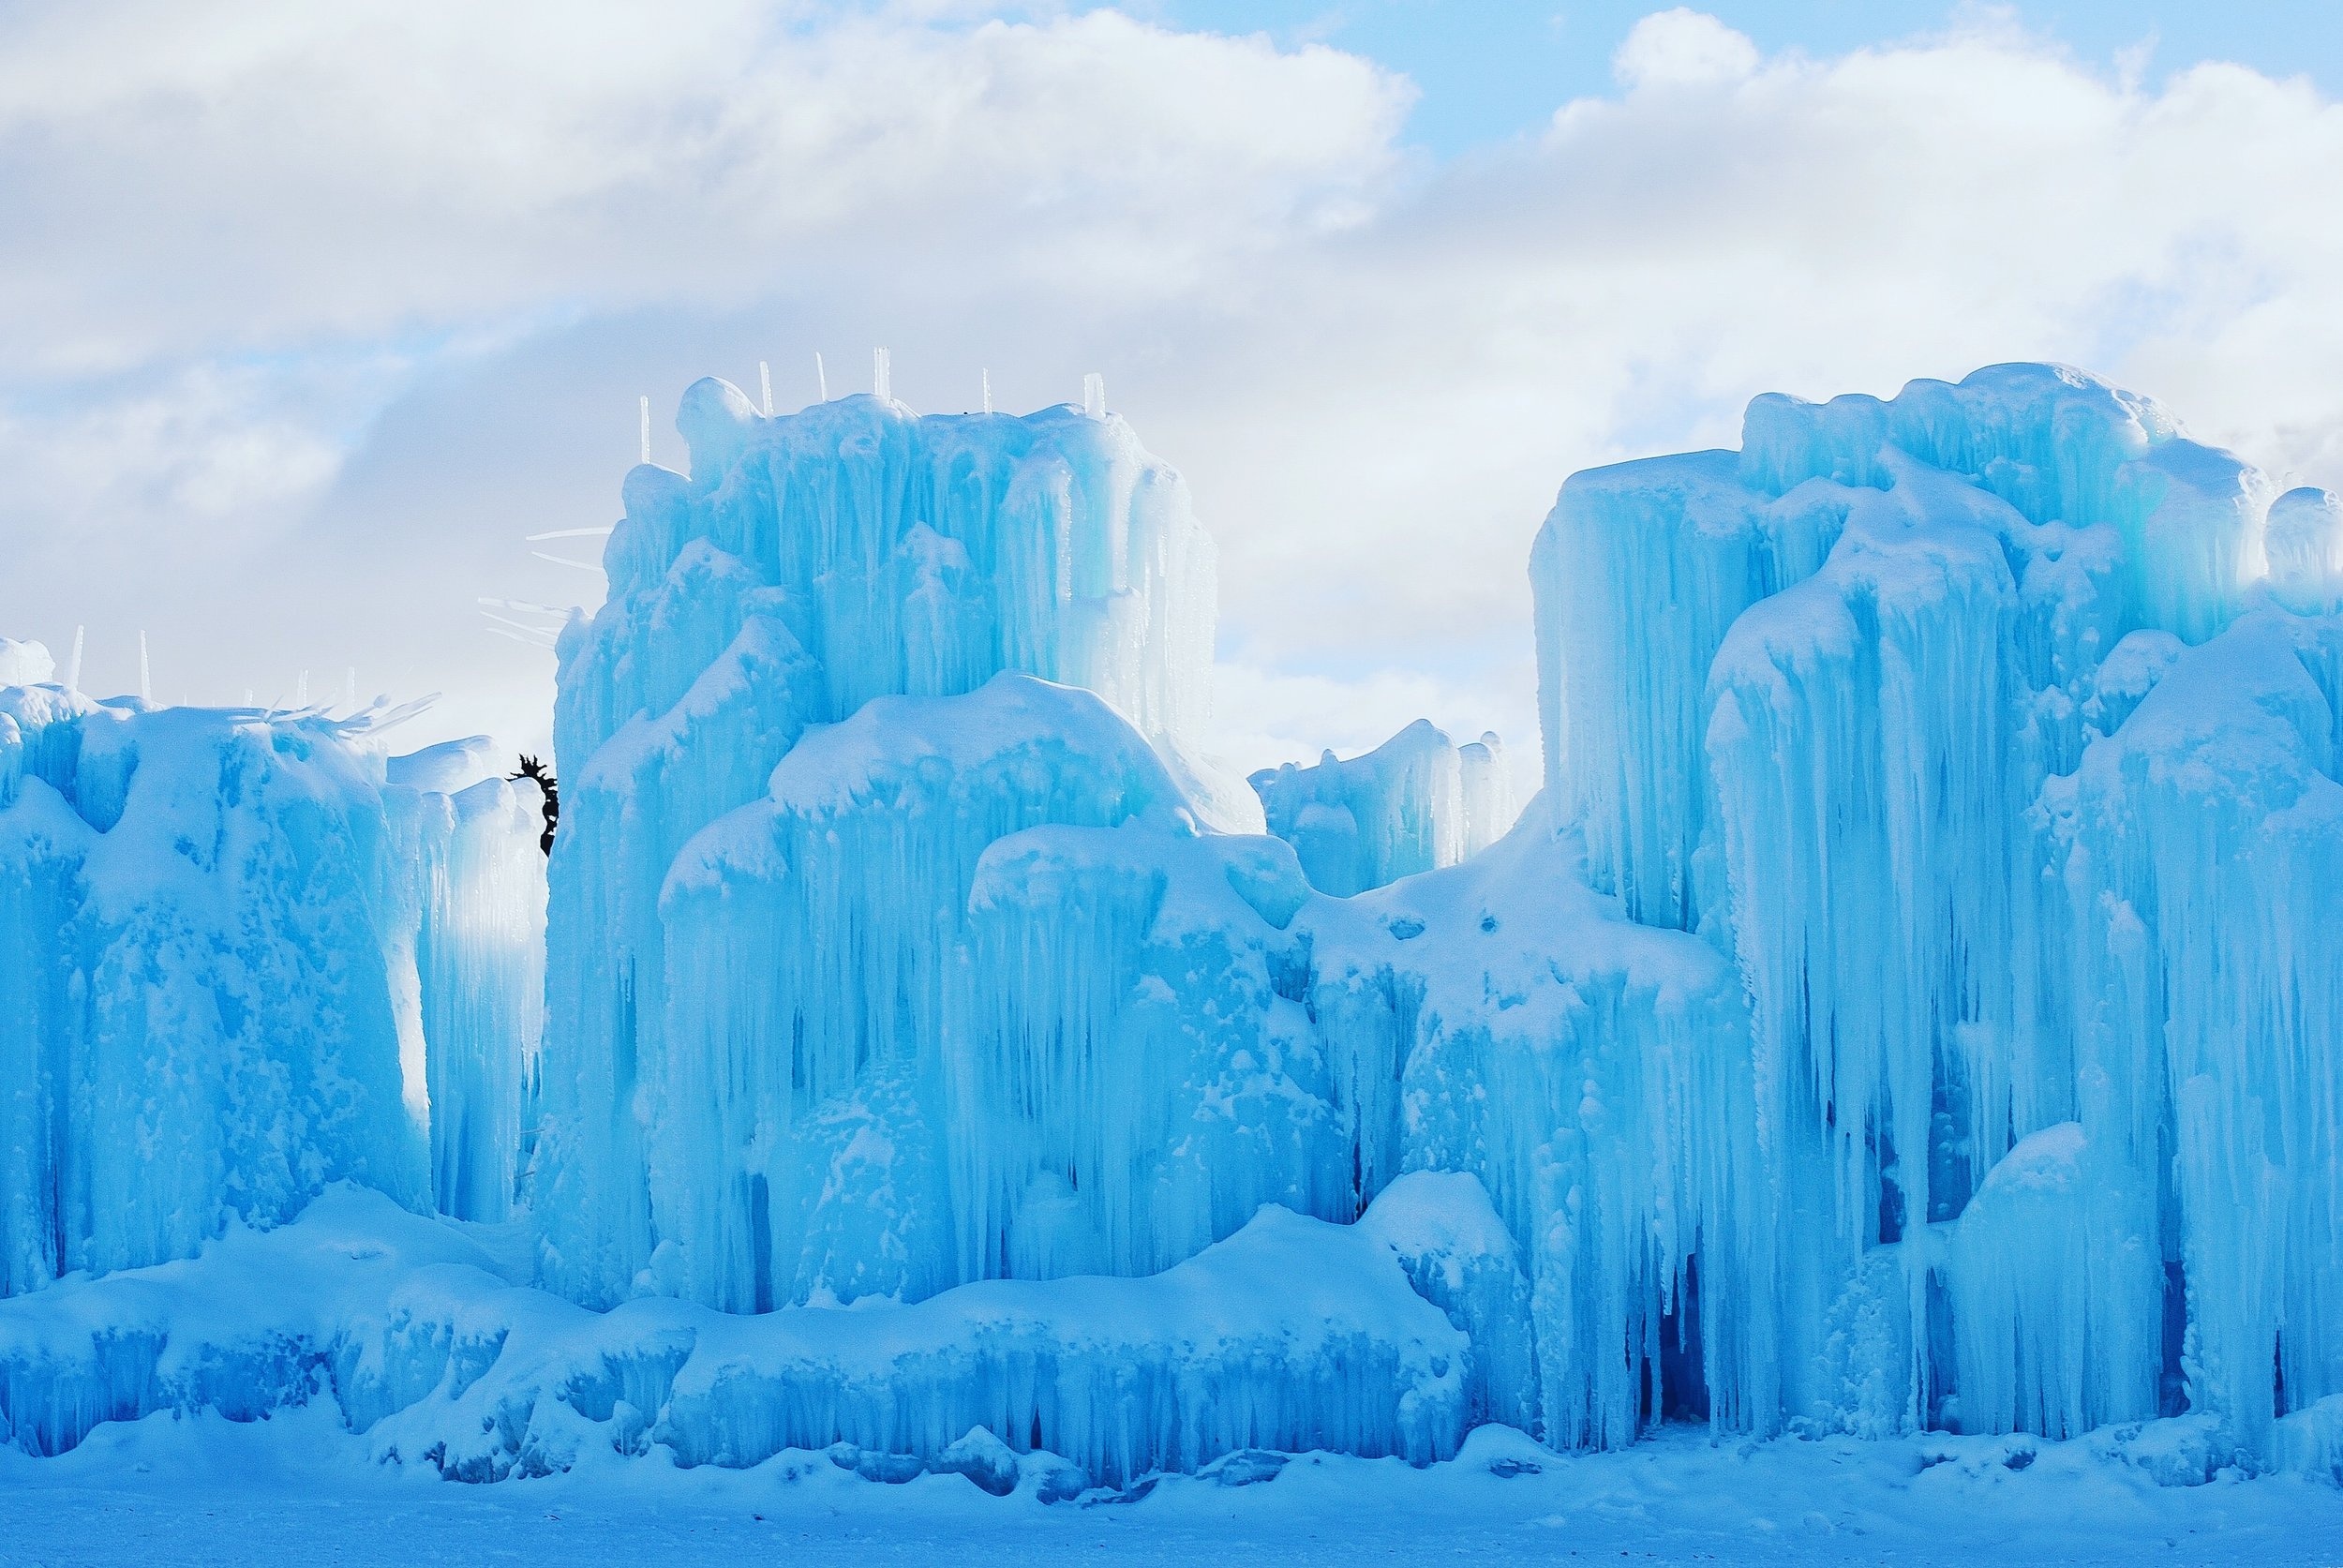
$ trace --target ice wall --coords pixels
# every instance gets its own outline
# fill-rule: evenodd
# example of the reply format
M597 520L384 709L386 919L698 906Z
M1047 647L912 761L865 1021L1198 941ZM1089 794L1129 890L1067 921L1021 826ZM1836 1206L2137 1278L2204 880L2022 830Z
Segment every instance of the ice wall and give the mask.
M156 1339L137 1292L67 1287L130 1325L105 1343L28 1307L0 1316L17 1441L60 1447L103 1413L204 1405L250 1411L326 1385L381 1448L478 1478L563 1465L588 1441L726 1463L843 1439L875 1474L947 1459L978 1427L1116 1481L1258 1442L1428 1456L1475 1419L1521 1423L1559 1447L1617 1447L1671 1418L1734 1432L2077 1431L2186 1411L2248 1465L2329 1453L2343 1390L2343 1094L2342 508L2188 441L2154 406L2069 371L2009 366L1876 399L1753 404L1742 450L1625 464L1571 479L1534 554L1548 789L1510 829L1493 742L1457 748L1424 724L1364 757L1262 775L1258 834L1186 751L1210 648L1210 553L1174 479L1114 421L1075 411L925 420L869 397L764 420L718 382L686 396L694 476L636 469L607 555L612 598L564 631L557 733L567 793L541 950L535 799L469 741L391 761L321 716L159 710L18 685L0 703L0 1070L7 1288L185 1253L225 1230L247 1264L276 1242L250 1237L339 1176L491 1221L523 1193L539 1284L604 1314L467 1275L425 1245L358 1307L248 1334Z
M1499 738L1492 732L1461 748L1426 721L1417 721L1371 752L1342 761L1329 750L1316 767L1289 764L1250 776L1270 832L1292 844L1314 889L1346 897L1414 874L1454 864L1485 848L1511 828L1516 814Z
M690 841L670 873L660 910L667 947L666 1012L659 1053L643 1058L660 1285L736 1311L874 1294L916 1299L975 1273L955 1266L946 1158L968 1122L947 1099L948 1005L970 963L960 951L981 861L995 842L1040 823L1108 825L1175 807L1178 792L1148 744L1090 693L1004 675L963 697L879 697L843 724L813 729L775 769L765 799L724 816ZM1110 972L1140 933L1116 929L1077 933L1054 956L1068 966Z
M2343 1390L2343 1161L2337 1156L2343 1068L2343 910L2335 894L2343 868L2343 619L2294 616L2274 606L2247 615L2216 639L2179 656L2113 735L2094 740L2079 770L2043 792L2052 928L2064 941L2077 1110L2103 1152L2092 1175L2100 1190L2125 1199L2096 1234L2134 1248L2137 1273L2172 1271L2186 1291L2186 1334L2176 1366L2189 1407L2217 1412L2250 1454L2274 1451L2273 1422ZM2154 1343L2160 1297L2133 1275L2098 1278L2067 1307L2120 1348ZM2137 1412L2152 1395L2136 1356L2119 1362L2129 1386L2109 1401L2044 1398L2069 1426Z
M483 736L387 759L383 802L393 840L392 984L401 1036L402 1074L410 1106L420 1084L429 1132L431 1188L439 1211L468 1221L506 1219L516 1191L523 1133L543 1032L545 876L541 850L542 799L536 785L500 775L505 757Z
M989 838L1067 811L1087 822L1105 805L1028 764L951 841L924 845L878 884L886 806L846 814L873 837L783 877L787 830L767 862L743 862L764 923L722 924L726 947L674 951L661 894L694 833L768 796L768 778L811 727L849 720L874 697L958 698L1006 671L1089 691L1134 726L1159 796L1180 784L1190 813L1243 826L1251 799L1220 787L1186 750L1207 692L1215 608L1212 550L1176 474L1148 455L1122 421L1062 407L1029 415L919 416L893 402L859 396L767 419L726 383L704 380L687 392L677 422L693 452L690 478L645 466L627 477L624 517L605 548L609 600L563 634L555 743L571 792L553 859L543 1120L531 1185L545 1225L545 1278L580 1300L608 1303L643 1285L743 1307L824 1290L924 1291L942 1281L936 1252L826 1269L798 1256L798 1188L734 1169L725 1190L683 1191L694 1117L740 1116L781 1136L873 1149L839 1096L865 1091L929 1126L933 1095L901 1073L935 1071L936 984L963 878ZM766 1034L719 1041L759 969L772 974L769 1021L813 1018L804 1071L779 1110L765 1090L692 1076L768 1050ZM819 948L789 947L783 934L812 916L864 921ZM838 877L820 909L798 877ZM740 1239L784 1226L780 1253ZM888 955L906 951L908 991L898 992ZM900 1199L942 1224L942 1212L906 1187ZM812 1152L756 1145L749 1163ZM688 888L676 918L703 918Z
M416 835L471 860L496 853L494 825L407 836L405 819L446 797L388 790L365 720L94 701L52 684L0 688L0 1294L33 1290L66 1271L119 1269L187 1255L231 1219L269 1225L291 1216L327 1181L356 1178L412 1205L430 1202L425 1072L453 1054L517 1058L533 971L528 914L533 867L492 889L466 864L444 863L421 886L403 838ZM489 906L525 911L495 948L448 951L454 921L490 919ZM517 1014L492 1026L450 1017L458 996L493 993ZM482 1133L508 1172L516 1106L505 1127ZM469 1089L448 1096L484 1107L493 1098Z
M2322 799L2334 773L2336 506L2321 491L2278 497L2255 470L2186 440L2156 406L2070 370L1999 366L1956 385L1917 381L1897 398L1754 402L1740 452L1657 459L1573 477L1534 555L1549 790L1584 831L1592 876L1644 920L1697 929L1737 964L1749 1003L1757 1153L1739 1179L1765 1184L1768 1255L1746 1254L1747 1280L1770 1277L1783 1418L1871 1433L1933 1424L2063 1433L2183 1407L2216 1412L2240 1453L2268 1461L2274 1424L2335 1390L2335 1360L2319 1329L2343 1273L2323 1215L2338 1166L2320 1146L2338 1067L2323 958L2343 945L2338 906L2309 894L2330 855ZM1724 1259L1701 1250L1703 1287Z
M1619 903L1588 890L1576 832L1559 828L1540 799L1503 841L1474 859L1347 901L1315 900L1297 920L1310 961L1297 986L1327 1046L1348 1167L1362 1205L1409 1171L1476 1173L1522 1253L1537 1379L1511 1395L1546 1440L1560 1446L1621 1446L1662 1416L1711 1416L1725 1429L1773 1430L1778 1404L1767 1173L1760 1156L1746 1009L1731 964L1695 937L1628 923Z
M1663 457L1580 473L1570 479L1539 537L1533 558L1547 784L1585 824L1596 886L1619 892L1634 918L1693 927L1721 891L1722 867L1700 871L1697 852L1714 841L1703 751L1709 718L1703 682L1727 631L1745 610L1813 575L1834 549L1851 502L1866 492L1893 491L1897 468L1933 470L2005 505L2044 542L2032 555L2054 563L2068 536L2105 559L2108 579L2037 612L2051 619L2028 635L2082 639L2096 653L2134 627L2157 626L2198 643L2226 623L2262 568L2261 528L2272 487L2255 470L2186 439L2157 405L2066 367L2016 365L1982 369L1957 384L1917 381L1892 400L1843 396L1821 406L1770 394L1750 405L1741 450ZM2007 522L1986 526L2025 538Z

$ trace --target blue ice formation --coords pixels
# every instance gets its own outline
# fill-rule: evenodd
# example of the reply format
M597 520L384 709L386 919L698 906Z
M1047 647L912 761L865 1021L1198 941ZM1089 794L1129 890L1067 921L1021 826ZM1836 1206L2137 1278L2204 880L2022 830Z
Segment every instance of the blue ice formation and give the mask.
M1311 886L1323 892L1345 897L1470 858L1502 836L1518 816L1500 739L1493 732L1459 747L1427 721L1418 720L1371 752L1344 761L1328 750L1317 766L1284 765L1251 775L1270 832L1292 844Z
M133 998L88 910L176 908L170 833L206 799L256 845L201 905L269 977L263 1011L115 1048L7 1036L11 1148L88 1157L118 1129L54 1119L80 1061L202 1105L230 1036L269 1086L334 1083L214 1159L142 1176L152 1237L34 1252L0 1308L0 1408L20 1444L53 1452L108 1415L206 1405L251 1411L321 1385L380 1452L476 1479L567 1464L586 1441L732 1465L828 1444L874 1474L1043 1449L1108 1485L1263 1444L1437 1457L1484 1420L1523 1426L1556 1447L1615 1448L1674 1418L1729 1432L2077 1431L2187 1412L2227 1462L2326 1471L2343 1455L2343 507L2188 441L2156 406L2071 370L2017 365L1880 399L1755 400L1741 446L1574 475L1533 551L1546 787L1515 820L1492 743L1457 748L1425 724L1364 756L1256 775L1257 800L1197 755L1214 628L1212 551L1175 474L1097 412L929 417L866 396L772 419L712 381L684 397L692 474L637 468L605 557L611 596L562 635L556 737L568 793L538 947L531 825L511 796L473 799L466 751L382 764L327 721L88 705L13 646L0 926L74 934L0 972L6 1017L78 1020L60 988ZM142 725L173 771L241 746L273 787L230 792L216 763L133 830L112 737ZM61 1268L121 1269L205 1248L184 1310L122 1275L49 1286ZM224 1307L269 1247L318 1279L308 1306ZM496 1256L347 1187L268 1232L336 1179L495 1228ZM407 1264L292 1261L321 1236L364 1230ZM57 1211L47 1195L7 1210L17 1250ZM220 992L209 941L184 962L189 997ZM42 1167L7 1192L71 1193Z
M529 811L500 779L477 782L476 754L385 761L367 717L149 706L132 697L101 702L45 680L0 689L0 1292L26 1292L67 1271L123 1269L187 1256L231 1217L263 1224L290 1218L329 1181L358 1179L402 1202L500 1219L515 1180L523 1083L538 1035L542 885ZM50 661L18 653L20 673L47 677Z
M796 1310L745 1317L651 1296L598 1314L511 1282L509 1265L459 1230L403 1211L381 1195L340 1184L289 1224L264 1232L234 1224L190 1263L64 1284L0 1304L0 1436L37 1455L71 1449L99 1422L214 1408L243 1421L315 1397L328 1397L378 1459L429 1466L452 1479L487 1481L568 1470L589 1446L632 1454L661 1448L677 1465L750 1466L795 1448L894 1482L912 1479L977 1431L1054 1456L1067 1493L1199 1466L1234 1450L1325 1446L1424 1463L1455 1455L1468 1426L1468 1340L1446 1313L1410 1286L1409 1271L1464 1270L1475 1237L1399 1232L1400 1248L1371 1226L1335 1226L1266 1207L1229 1239L1153 1277L981 1282L888 1311Z

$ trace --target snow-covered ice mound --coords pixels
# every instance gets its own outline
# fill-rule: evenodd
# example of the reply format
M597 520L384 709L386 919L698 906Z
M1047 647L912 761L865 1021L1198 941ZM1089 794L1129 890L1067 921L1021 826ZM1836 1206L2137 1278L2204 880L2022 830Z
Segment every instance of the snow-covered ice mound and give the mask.
M915 1306L727 1315L673 1300L643 1299L597 1314L502 1277L492 1256L453 1225L410 1214L379 1194L342 1185L327 1190L295 1221L263 1232L235 1226L196 1259L61 1284L0 1304L0 1433L37 1455L70 1450L99 1422L213 1410L236 1421L325 1398L381 1457L477 1482L569 1470L589 1447L625 1454L664 1449L678 1465L753 1466L786 1449L855 1448L848 1461L897 1481L992 1450L1052 1453L1082 1473L1061 1489L1197 1468L1231 1452L1321 1446L1424 1463L1454 1455L1463 1435L1471 1353L1465 1336L1410 1286L1400 1253L1374 1226L1335 1227L1267 1206L1232 1237L1157 1277L964 1285ZM1462 1270L1472 1262L1471 1236L1413 1247L1416 1267Z

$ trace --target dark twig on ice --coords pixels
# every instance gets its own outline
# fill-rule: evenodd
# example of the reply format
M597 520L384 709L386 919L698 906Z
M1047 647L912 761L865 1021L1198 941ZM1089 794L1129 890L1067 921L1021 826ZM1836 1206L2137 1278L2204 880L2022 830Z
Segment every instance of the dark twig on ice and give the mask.
M537 784L543 795L543 830L540 841L541 850L549 857L555 834L559 813L558 780L539 759L525 754L520 756L519 771L508 776L511 783L528 779Z

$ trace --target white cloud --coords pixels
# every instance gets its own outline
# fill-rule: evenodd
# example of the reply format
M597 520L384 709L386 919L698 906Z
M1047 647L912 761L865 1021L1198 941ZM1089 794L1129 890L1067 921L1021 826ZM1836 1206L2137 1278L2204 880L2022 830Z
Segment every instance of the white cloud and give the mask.
M828 20L820 9L724 1L681 13L621 5L369 0L323 7L250 0L198 8L138 0L0 18L0 177L11 217L0 229L0 280L22 307L0 319L0 355L27 371L111 372L161 352L265 349L462 327L504 314L671 302L734 304L786 282L862 272L936 284L940 261L982 257L985 274L1141 299L1186 285L1233 253L1339 218L1353 189L1382 164L1407 98L1403 84L1362 61L1321 49L1279 55L1264 41L1180 37L1112 13L948 27L894 9Z
M1222 547L1225 747L1246 767L1366 744L1423 711L1462 735L1493 724L1534 754L1526 553L1555 488L1577 466L1736 437L1740 404L1769 387L1822 397L2017 357L2070 359L2165 398L2195 428L2299 481L2343 483L2343 218L2324 196L2343 160L2343 112L2306 85L2207 66L2156 84L2089 67L2003 22L1833 58L1768 57L1715 20L1679 9L1640 22L1616 59L1622 94L1561 106L1542 136L1432 170L1395 150L1405 85L1342 54L1168 33L1105 13L975 23L959 5L878 8L837 21L746 6L699 11L686 31L591 8L455 13L431 7L243 8L200 23L172 7L0 23L0 285L37 305L0 319L0 530L104 513L118 531L182 529L188 497L262 494L207 526L269 541L187 614L182 647L248 602L275 606L201 654L229 684L239 660L380 669L452 693L445 722L527 722L545 666L476 631L471 594L575 595L577 580L526 558L521 532L608 518L639 390L666 401L703 370L748 382L767 356L785 400L812 348L828 348L833 384L858 386L869 343L894 347L897 390L922 406L964 407L983 365L1009 405L1069 397L1093 367L1154 447L1185 469ZM250 458L223 459L210 489L174 452L229 436L192 417L146 437L120 386L200 387L205 375L318 491L304 511ZM0 574L0 631L69 639L72 603L138 600L140 579L66 561L37 587ZM287 608L318 590L352 595L323 615ZM90 455L28 469L44 445Z
M1682 7L1647 16L1634 24L1613 58L1613 73L1620 84L1631 89L1710 86L1749 77L1759 65L1759 52L1751 39L1707 14Z

